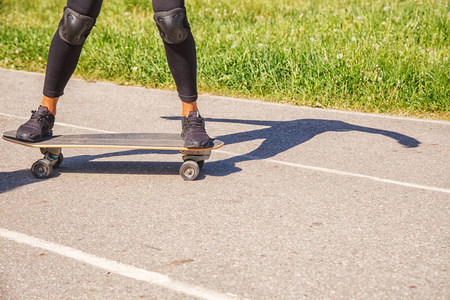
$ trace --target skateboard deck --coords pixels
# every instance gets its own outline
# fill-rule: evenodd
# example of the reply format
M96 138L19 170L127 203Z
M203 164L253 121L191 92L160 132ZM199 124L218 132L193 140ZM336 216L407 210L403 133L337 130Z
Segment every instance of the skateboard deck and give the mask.
M213 140L208 148L187 148L183 146L183 142L179 134L161 133L119 133L97 134L63 135L57 135L45 138L42 142L28 142L17 139L15 131L8 131L3 133L2 138L6 141L29 147L38 148L45 157L35 162L31 168L32 175L39 179L46 178L51 174L53 168L57 168L63 162L62 148L102 148L125 149L131 149L180 151L184 162L180 169L180 174L184 180L190 181L195 179L198 175L204 163L210 156L212 150L222 147L224 143L218 140Z

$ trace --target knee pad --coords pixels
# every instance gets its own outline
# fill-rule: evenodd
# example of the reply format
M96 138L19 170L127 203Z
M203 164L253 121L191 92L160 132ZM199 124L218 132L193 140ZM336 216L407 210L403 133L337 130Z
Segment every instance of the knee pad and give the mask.
M188 36L190 32L190 27L187 19L186 10L183 8L176 8L169 11L159 12L155 12L154 19L159 30L161 36L164 41L170 44L177 44L183 42Z
M73 10L68 7L65 7L63 16L59 24L58 32L60 37L66 42L72 45L82 45L89 34L95 23L95 19L91 17L81 14Z

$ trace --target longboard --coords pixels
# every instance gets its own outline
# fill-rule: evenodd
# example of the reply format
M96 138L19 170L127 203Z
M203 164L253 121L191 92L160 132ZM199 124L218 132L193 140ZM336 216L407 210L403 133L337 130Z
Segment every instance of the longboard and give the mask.
M34 177L41 179L49 177L53 169L59 167L63 161L62 148L97 148L130 149L180 151L184 162L180 169L180 174L184 180L191 181L197 178L205 160L209 159L212 150L222 147L225 144L219 140L212 140L209 148L187 148L183 146L183 142L179 134L161 133L119 133L97 134L63 135L57 135L45 138L42 142L29 142L20 140L16 138L16 131L8 131L3 133L2 138L6 141L29 147L39 148L44 157L35 162L31 167L31 171Z

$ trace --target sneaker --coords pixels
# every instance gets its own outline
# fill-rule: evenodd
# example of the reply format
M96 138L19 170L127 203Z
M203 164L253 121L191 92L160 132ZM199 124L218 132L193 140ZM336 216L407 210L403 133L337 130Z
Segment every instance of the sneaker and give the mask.
M16 133L17 138L24 141L37 142L41 141L44 137L53 135L52 129L54 125L55 119L54 115L48 112L48 108L44 106L39 106L38 111L32 111L32 115L29 121L28 121L19 127Z
M189 112L188 117L182 117L182 130L181 137L184 141L184 146L188 148L206 148L210 147L211 139L207 134L205 130L205 123L203 119L198 112Z

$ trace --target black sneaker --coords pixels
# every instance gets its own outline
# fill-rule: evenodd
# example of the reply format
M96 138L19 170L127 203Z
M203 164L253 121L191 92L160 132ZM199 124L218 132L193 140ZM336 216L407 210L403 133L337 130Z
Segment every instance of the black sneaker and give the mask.
M182 117L182 130L181 137L184 141L184 146L188 148L206 148L210 147L211 139L207 134L205 130L205 123L203 119L198 112L189 112L188 117Z
M55 119L54 115L48 112L48 108L44 106L39 106L38 111L32 111L32 115L29 121L28 121L19 127L16 133L17 138L24 141L37 142L41 141L44 137L53 135L52 129L54 125Z

